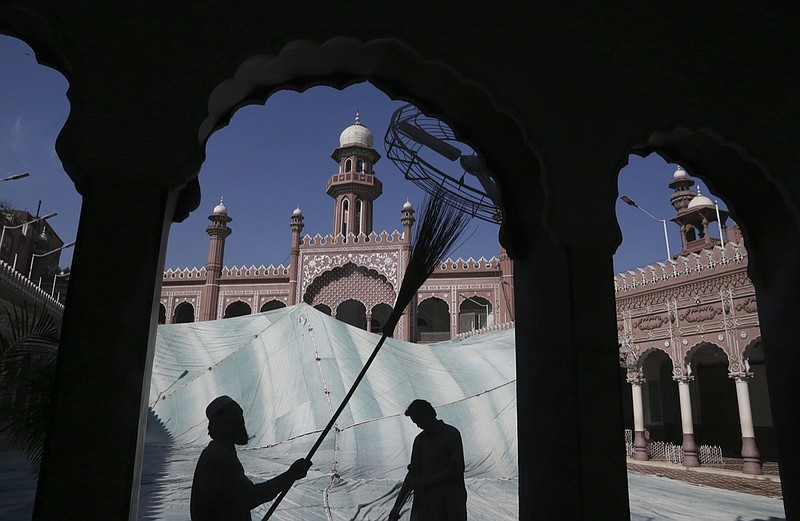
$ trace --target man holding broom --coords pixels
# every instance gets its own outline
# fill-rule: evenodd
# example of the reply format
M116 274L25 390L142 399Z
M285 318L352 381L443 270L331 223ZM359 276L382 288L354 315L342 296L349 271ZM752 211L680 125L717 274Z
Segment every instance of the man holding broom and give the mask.
M467 520L466 501L467 497L464 479L465 468L462 441L458 430L438 419L434 408L429 402L417 399L410 404L405 413L423 431L415 438L408 472L394 506L389 516L389 521L397 521L400 517L400 511L413 491L414 496L411 514L411 521L463 521Z
M234 400L227 396L220 396L212 401L206 409L206 415L209 421L209 434L212 440L202 453L197 464L192 485L190 507L192 521L251 521L250 510L261 504L274 499L278 494L287 489L297 480L305 477L312 462L306 459L296 460L287 471L266 482L254 484L247 478L235 452L235 445L245 445L249 440L241 407Z

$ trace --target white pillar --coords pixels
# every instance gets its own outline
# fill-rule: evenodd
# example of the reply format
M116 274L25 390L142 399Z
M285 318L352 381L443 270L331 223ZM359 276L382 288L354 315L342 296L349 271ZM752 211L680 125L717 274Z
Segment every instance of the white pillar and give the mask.
M646 440L644 422L644 412L641 386L644 380L640 379L633 379L628 381L631 385L633 406L634 430L634 437L633 441L634 451L634 459L642 461L649 460L646 449Z
M684 454L683 465L687 467L696 467L700 465L697 455L697 450L694 438L691 399L689 385L692 377L688 376L685 376L676 378L678 383L682 429L682 449Z
M738 407L740 422L742 442L742 451L743 465L742 472L746 474L754 474L759 475L763 473L759 452L755 440L754 430L749 392L748 380L753 375L749 373L741 373L729 375L734 378L737 397Z

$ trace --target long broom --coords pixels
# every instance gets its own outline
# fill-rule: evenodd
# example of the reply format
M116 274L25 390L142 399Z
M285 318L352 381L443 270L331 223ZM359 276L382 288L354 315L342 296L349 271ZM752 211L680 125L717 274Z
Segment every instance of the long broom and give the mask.
M447 204L441 192L426 198L422 205L420 222L417 226L411 256L393 309L382 329L382 336L343 400L305 458L310 461L344 409L389 335L393 332L403 312L419 289L432 273L440 261L446 256L468 224L470 217L455 207ZM262 521L269 519L288 492L288 487L274 501Z

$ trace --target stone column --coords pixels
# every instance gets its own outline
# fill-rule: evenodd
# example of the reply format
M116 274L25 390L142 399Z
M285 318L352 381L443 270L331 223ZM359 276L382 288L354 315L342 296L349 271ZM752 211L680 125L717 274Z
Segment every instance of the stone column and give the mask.
M633 406L634 428L634 437L633 441L634 451L634 459L640 461L645 461L649 460L646 449L646 442L644 420L644 411L641 386L646 380L639 378L633 378L628 380L631 385Z
M683 461L683 465L687 467L696 467L700 465L697 455L697 448L694 437L691 400L689 383L694 377L688 376L675 377L678 384L683 440L682 439Z
M748 380L752 377L752 373L739 373L730 375L734 380L736 389L742 440L742 448L741 450L743 461L742 473L748 474L761 475L763 471L760 459L760 454L756 445L749 392Z
M104 519L109 520L136 519L151 370L156 332L157 308L163 271L167 236L179 191L129 178L96 175L82 187L83 200L70 281L69 299L64 314L52 402L34 510L34 520Z
M520 488L520 519L630 519L622 412L613 285L609 283L613 274L610 251L599 248L565 248L555 243L546 231L541 230L536 238L530 240L531 254L514 261L516 324L517 387Z

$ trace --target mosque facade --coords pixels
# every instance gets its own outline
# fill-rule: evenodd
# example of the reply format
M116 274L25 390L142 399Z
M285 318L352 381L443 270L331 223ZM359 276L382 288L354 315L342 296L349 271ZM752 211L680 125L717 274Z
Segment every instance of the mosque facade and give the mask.
M164 274L159 311L159 323L183 323L247 315L304 302L338 319L366 330L380 331L391 311L410 256L415 210L409 201L400 209L400 230L377 232L373 229L374 204L382 193L382 183L372 169L381 157L374 147L374 136L357 115L355 123L344 130L332 155L338 169L327 181L326 192L333 200L334 208L332 233L328 235L304 236L304 216L298 207L290 217L289 265L228 267L224 265L224 243L232 231L227 208L221 201L208 217L209 255L205 267L166 270ZM394 336L401 339L427 343L486 330L513 327L513 274L511 261L501 248L497 258L445 259L420 289L397 325Z
M621 364L629 390L624 393L626 422L633 434L628 454L638 461L650 459L653 442L669 443L681 448L674 457L688 467L699 466L704 458L702 447L718 446L724 455L742 459L742 472L750 474L762 474L761 458L776 460L776 452L764 366L764 355L754 286L747 275L748 255L738 225L725 226L728 214L707 197L690 189L695 182L679 167L673 175L670 200L677 213L671 220L679 226L683 251L667 260L616 275L614 279ZM713 231L719 231L719 238L711 236Z

